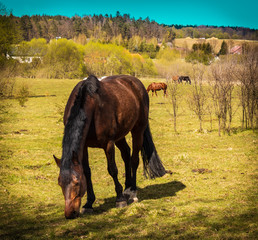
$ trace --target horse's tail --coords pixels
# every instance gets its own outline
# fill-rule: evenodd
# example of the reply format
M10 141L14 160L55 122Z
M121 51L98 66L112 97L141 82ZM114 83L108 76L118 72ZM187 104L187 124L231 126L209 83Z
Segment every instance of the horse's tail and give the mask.
M144 174L146 177L146 173L150 178L161 177L164 175L165 175L166 171L159 157L152 139L152 136L150 131L149 124L148 124L144 132L143 141L143 146L141 151L142 155L143 162L144 166Z

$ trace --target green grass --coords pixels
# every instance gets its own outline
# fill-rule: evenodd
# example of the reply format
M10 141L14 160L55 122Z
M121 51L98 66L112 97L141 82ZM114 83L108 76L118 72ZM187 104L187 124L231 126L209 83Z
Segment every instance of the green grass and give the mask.
M59 171L51 155L61 156L61 146L63 130L63 125L60 121L60 106L64 105L72 89L79 80L17 79L18 82L28 81L32 96L43 95L47 97L36 97L30 98L25 107L21 107L16 99L4 100L6 104L10 104L9 111L5 116L5 121L2 125L2 132L0 139L0 239L7 239L193 239L257 239L257 134L249 130L240 131L240 117L237 113L232 124L235 130L230 136L226 135L218 136L217 127L214 120L212 132L207 118L204 124L205 133L198 133L199 124L197 118L189 109L186 101L191 87L186 85L180 85L182 93L178 121L178 135L173 132L173 123L169 114L171 107L159 91L158 97L150 97L150 125L154 141L159 154L166 168L174 173L152 181L143 177L143 169L141 164L138 171L138 192L139 202L122 209L115 209L115 193L113 181L107 171L106 160L103 150L97 149L90 149L89 153L93 184L97 199L94 205L95 209L92 214L82 216L74 220L66 220L64 216L64 202L63 195L57 181ZM124 167L119 151L116 151L116 161L118 166L120 182L124 183ZM154 79L143 79L145 87ZM208 169L203 173L199 173L194 169ZM131 137L127 136L130 144Z

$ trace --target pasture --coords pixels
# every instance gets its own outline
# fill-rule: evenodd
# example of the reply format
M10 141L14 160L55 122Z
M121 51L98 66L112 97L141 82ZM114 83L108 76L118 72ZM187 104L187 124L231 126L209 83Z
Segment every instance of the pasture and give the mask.
M168 103L168 99L163 97L163 92L158 92L158 97L150 97L150 127L158 153L166 169L173 172L155 180L145 179L143 175L142 160L138 170L138 202L121 209L115 209L115 192L112 178L108 175L106 159L102 149L90 149L89 154L93 185L96 196L93 213L81 216L74 220L66 220L64 216L64 202L63 195L57 181L59 172L52 155L61 156L62 151L61 147L63 131L63 125L60 118L70 92L79 80L30 79L17 79L17 83L28 82L32 96L22 108L16 99L3 100L8 107L8 113L4 113L4 121L0 138L0 239L7 239L257 239L257 158L258 154L257 143L257 134L250 130L240 131L240 110L235 114L232 126L233 134L218 136L217 125L214 119L212 131L207 117L204 126L204 133L197 132L199 124L195 115L188 109L187 100L191 85L180 85L181 97L177 126L178 134L173 133L173 124L169 112L171 107ZM119 152L116 150L116 161L119 171L119 180L124 183L124 165ZM141 79L146 88L154 79ZM128 142L131 147L131 137L128 135ZM237 106L237 98L233 99Z

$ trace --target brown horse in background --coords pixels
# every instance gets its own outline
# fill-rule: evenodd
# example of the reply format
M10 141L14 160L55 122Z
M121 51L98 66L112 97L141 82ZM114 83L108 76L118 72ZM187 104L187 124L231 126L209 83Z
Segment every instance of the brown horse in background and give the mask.
M175 82L178 82L179 78L179 76L177 74L176 76L172 76L172 80Z
M58 183L61 187L65 200L65 217L70 219L78 217L80 211L81 199L87 190L87 202L82 208L82 213L92 210L92 206L95 200L95 195L93 189L91 178L91 171L89 166L88 147L101 148L104 150L107 159L108 171L114 181L116 194L116 207L123 207L130 203L137 201L136 173L139 163L139 151L141 151L144 164L144 171L152 178L163 176L166 172L158 155L152 139L148 121L149 113L149 98L145 88L141 81L134 77L125 75L105 77L101 82L94 76L90 76L85 80L78 83L73 90L68 100L64 113L64 123L65 127L62 146L63 150L61 159L54 157L60 171L58 179ZM125 166L125 192L118 179L118 170L115 161L115 144L121 153ZM132 154L125 137L131 131L132 139Z
M172 78L173 82L182 83L184 80L187 84L188 82L191 86L191 81L189 76L182 76L174 75L176 76L172 76Z
M154 92L157 97L157 92L155 91L163 90L164 92L164 96L168 95L167 94L167 84L162 82L156 83L154 82L152 83L148 86L147 91L149 94L149 91L152 91L152 97Z

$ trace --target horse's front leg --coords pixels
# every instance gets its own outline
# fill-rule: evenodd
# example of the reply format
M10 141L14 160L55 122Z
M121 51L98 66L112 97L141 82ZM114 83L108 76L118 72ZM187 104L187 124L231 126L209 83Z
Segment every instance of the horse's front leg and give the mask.
M123 194L123 188L119 181L118 180L118 170L115 161L115 150L114 143L113 141L109 141L106 147L105 152L107 158L108 166L108 171L111 176L113 179L115 186L115 190L117 195L116 202L116 207L123 207L127 206L127 202L126 199Z
M88 150L86 146L84 149L83 156L83 160L82 165L83 163L83 168L86 180L87 188L87 200L86 204L82 207L81 213L91 212L93 209L93 207L92 206L95 200L95 196L92 184L91 177L91 171L89 166L88 155Z

